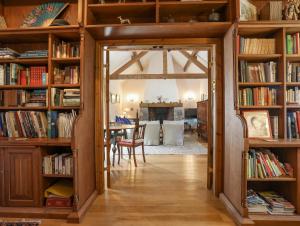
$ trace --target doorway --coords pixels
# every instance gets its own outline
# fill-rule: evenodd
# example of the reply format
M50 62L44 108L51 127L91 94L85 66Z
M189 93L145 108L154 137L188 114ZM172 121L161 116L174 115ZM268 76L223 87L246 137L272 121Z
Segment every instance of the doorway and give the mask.
M104 134L110 134L109 128L111 123L110 108L111 103L120 101L118 94L110 92L110 88L111 81L129 79L132 81L136 80L145 79L152 81L162 78L161 82L182 79L201 79L206 77L208 80L208 100L207 115L208 119L207 130L208 147L207 164L207 188L213 189L214 193L218 195L220 184L221 173L218 169L222 165L217 161L222 153L218 151L218 144L217 132L220 128L220 119L216 120L216 116L218 107L216 107L217 101L217 94L216 90L218 73L216 58L216 50L220 43L206 43L207 40L194 43L196 39L190 44L167 44L160 40L155 40L153 44L145 43L123 43L117 42L99 43L98 50L98 62L100 61L98 73L98 79L97 89L99 94L97 98L98 112L98 133L100 136L97 144L100 151L97 155L100 160L106 159L106 164L97 162L98 168L100 165L100 170L98 170L98 179L100 190L102 190L105 183L104 172L106 170L107 187L111 187L110 178L111 172L110 151L107 147L112 146L111 137ZM140 108L137 112L134 107L129 107L128 112L122 111L125 115L131 114L131 117L138 113L140 120L158 119L161 123L165 120L174 120L174 118L168 118L169 116L180 115L181 113L174 114L174 110L177 106L171 108L170 106L158 108L153 108L153 104L178 104L182 101L174 101L171 97L165 98L166 95L156 95L157 103L143 99L144 103L139 101ZM205 69L200 61L200 72L194 73L175 73L168 67L169 56L177 52L186 59L185 67L193 65L199 68L199 63L197 54L202 51L207 55L207 66ZM161 53L162 72L152 71L148 71L145 73L128 73L130 67L134 64L142 71L143 64L141 63L141 59L151 52ZM111 62L110 55L113 51L126 52L130 52L132 58L126 61L122 66L111 72L110 67ZM133 95L127 99L133 102L136 97ZM186 112L185 114L194 114L192 113Z

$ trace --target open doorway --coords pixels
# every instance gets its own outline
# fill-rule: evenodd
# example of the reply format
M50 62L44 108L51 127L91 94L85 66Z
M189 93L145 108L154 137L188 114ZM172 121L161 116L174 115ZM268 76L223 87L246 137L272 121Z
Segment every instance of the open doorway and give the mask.
M212 119L216 117L215 96L215 66L214 58L215 50L214 45L126 45L104 45L99 49L102 66L101 74L103 113L103 124L105 141L103 146L106 160L104 167L107 173L108 186L111 186L111 173L118 168L119 154L117 149L118 139L130 137L130 127L117 127L122 124L136 125L136 120L140 124L147 124L144 138L146 159L148 155L161 155L174 154L184 155L203 154L207 155L207 188L214 188L214 172L216 133L216 122ZM120 154L121 164L134 164L129 159L129 152L125 149ZM143 165L142 150L136 149L138 165ZM176 126L167 126L170 120L181 125Z

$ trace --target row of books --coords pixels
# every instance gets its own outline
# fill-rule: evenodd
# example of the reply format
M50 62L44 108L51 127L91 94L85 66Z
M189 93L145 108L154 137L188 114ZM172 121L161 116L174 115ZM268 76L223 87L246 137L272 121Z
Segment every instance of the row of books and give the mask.
M248 38L240 37L239 42L239 46L240 54L275 54L276 50L275 45L275 39L271 38L270 39L266 39Z
M251 105L258 106L264 106L277 105L277 90L272 88L262 87L258 88L248 88L240 89L239 92L239 105L242 106L253 106Z
M295 207L281 195L273 191L270 191L256 192L250 188L247 192L247 202L248 212L254 214L252 213L261 214L282 215L294 215L295 213Z
M286 50L287 54L299 54L300 52L300 48L299 44L300 46L299 39L299 33L294 33L296 34L287 34L286 37Z
M22 137L29 138L41 138L45 137L54 138L60 137L61 138L70 138L72 134L73 125L77 115L75 111L73 111L70 113L59 113L56 111L49 111L46 116L45 112L31 111L11 111L7 112L0 112L0 137L9 137L18 138Z
M32 58L47 57L48 55L48 50L32 50L26 51L22 53L20 53L10 48L6 48L8 47L4 48L0 48L0 58L8 59L23 58Z
M73 110L69 113L59 113L56 111L48 111L47 115L48 117L48 137L51 138L57 138L55 137L64 138L70 138L72 135L72 133L74 122L77 116L76 112Z
M38 138L47 137L47 125L48 127L47 119L45 113L41 112L31 111L11 111L9 112L0 112L0 136L17 138L21 137Z
M271 62L261 63L250 63L246 61L242 60L240 62L240 82L276 82L277 67L277 63L272 61Z
M80 57L80 47L79 43L74 43L62 41L58 41L58 40L53 43L53 57L56 58L65 58Z
M52 106L58 106L73 107L80 106L80 89L65 89L51 88L51 102Z
M258 150L252 149L248 151L247 166L247 177L250 178L270 178L275 177L286 176L293 177L293 169L289 163L283 163L278 160L278 157L268 149L260 149Z
M289 104L300 104L300 91L298 87L293 87L295 88L290 88L286 90L286 103Z
M67 153L59 154L55 153L57 154L48 155L43 157L43 174L48 175L61 175L72 176L73 174L73 157L71 153Z
M9 64L1 64L0 67L0 85L29 85L33 86L38 85L46 85L48 80L47 67L45 66L33 66L25 68L21 65L19 64L11 63Z
M296 138L300 138L300 111L295 111L297 112L287 112L287 136L289 139Z
M287 67L287 76L286 81L289 82L300 82L300 63L292 63L288 62Z
M54 84L78 84L79 82L80 75L79 72L79 66L66 66L68 67L61 68L55 67L53 72L54 78Z
M19 106L26 107L44 107L48 105L47 102L48 97L47 96L47 91L45 90L1 90L0 93L0 106L9 107L15 107Z

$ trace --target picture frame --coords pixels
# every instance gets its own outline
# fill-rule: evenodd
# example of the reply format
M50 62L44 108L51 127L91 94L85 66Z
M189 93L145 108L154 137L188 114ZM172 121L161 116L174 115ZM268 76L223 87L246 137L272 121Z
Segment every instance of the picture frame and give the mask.
M110 93L110 100L111 104L115 104L116 102L116 96L117 94Z
M251 110L247 111L243 111L243 116L246 122L247 126L248 138L268 139L273 138L272 133L270 118L269 113L267 110Z
M257 19L257 10L256 6L251 3L250 1L246 0L240 0L240 21L256 21Z
M120 103L120 95L116 94L116 103Z

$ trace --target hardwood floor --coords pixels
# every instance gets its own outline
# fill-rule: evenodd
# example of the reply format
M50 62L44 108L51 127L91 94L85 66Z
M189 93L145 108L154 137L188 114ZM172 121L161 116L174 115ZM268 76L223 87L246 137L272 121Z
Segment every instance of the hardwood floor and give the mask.
M142 163L142 156L138 154L138 168L135 168L133 162L130 164L124 159L121 160L121 166L113 167L112 177L113 181L112 188L103 195L99 196L87 214L82 223L85 226L127 226L131 225L142 226L234 226L234 224L227 214L220 201L211 194L211 192L206 190L206 156L194 155L185 156L175 155L158 155L146 156L147 164ZM42 225L49 226L65 226L70 225L63 221L53 220L44 220Z

